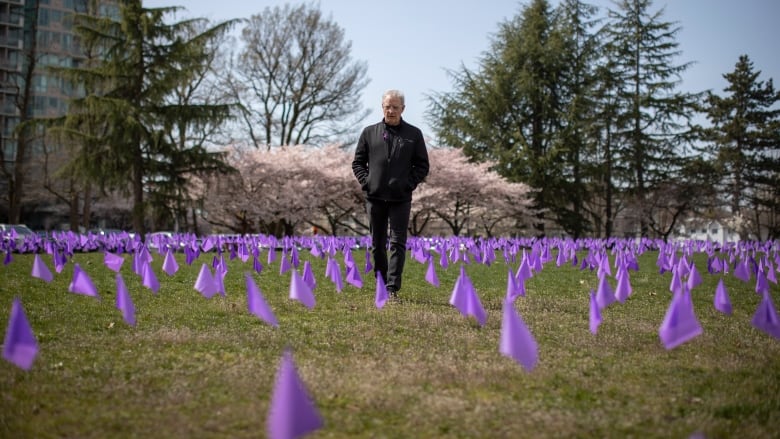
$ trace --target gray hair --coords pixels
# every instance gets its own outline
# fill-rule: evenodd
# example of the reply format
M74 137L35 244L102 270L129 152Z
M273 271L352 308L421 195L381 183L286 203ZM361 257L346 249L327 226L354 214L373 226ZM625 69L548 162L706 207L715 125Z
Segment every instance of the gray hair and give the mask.
M390 89L390 90L385 91L382 96L382 100L383 102L385 98L390 97L397 98L401 101L401 105L405 105L405 98L403 93L399 90L394 89Z

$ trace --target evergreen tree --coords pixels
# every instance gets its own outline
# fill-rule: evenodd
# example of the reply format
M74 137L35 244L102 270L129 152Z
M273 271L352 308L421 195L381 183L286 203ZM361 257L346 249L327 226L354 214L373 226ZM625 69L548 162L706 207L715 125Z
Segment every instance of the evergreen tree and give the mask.
M534 208L541 212L535 226L538 233L545 234L545 220L565 211L567 200L562 194L565 190L562 185L564 154L555 136L562 125L563 103L559 92L566 59L562 52L566 49L565 40L555 26L553 12L547 0L535 0L517 16L501 24L488 52L480 61L478 71L473 72L463 67L460 72L450 72L456 91L433 96L431 101L432 125L441 143L463 149L467 156L478 161L496 161L496 171L511 181L525 183L534 188Z
M193 35L192 29L206 19L192 19L169 24L163 19L180 8L143 8L140 0L120 1L120 17L76 16L75 28L87 50L99 52L100 63L59 70L65 77L84 88L85 96L73 100L63 126L65 132L81 143L73 155L72 168L104 188L130 191L133 202L133 229L143 236L146 230L145 219L150 201L161 205L172 194L185 187L187 180L183 177L190 173L224 168L220 155L210 152L203 146L191 147L172 141L169 132L183 123L193 126L218 124L229 116L230 105L199 104L190 102L182 104L170 98L176 88L188 81L208 57L208 42L227 31L232 22L224 22Z
M724 90L728 94L722 97L712 93L708 94L705 107L706 116L713 126L704 130L704 140L708 142L707 151L715 161L722 177L720 186L733 215L741 215L752 220L755 236L768 235L769 239L776 238L780 233L778 218L780 206L780 110L776 107L780 94L774 89L771 77L767 82L758 80L761 71L754 71L753 64L747 55L741 55L733 72L722 75L729 83Z
M622 0L617 6L617 10L610 10L607 29L607 55L616 78L617 104L614 108L622 112L615 117L615 126L619 131L613 136L615 157L613 171L627 178L619 183L628 197L642 236L648 236L652 203L646 202L650 192L678 177L685 166L685 147L689 137L686 127L696 100L696 95L675 91L681 81L680 76L691 63L675 64L674 60L680 53L675 38L679 28L673 22L662 21L663 11L651 12L652 0Z

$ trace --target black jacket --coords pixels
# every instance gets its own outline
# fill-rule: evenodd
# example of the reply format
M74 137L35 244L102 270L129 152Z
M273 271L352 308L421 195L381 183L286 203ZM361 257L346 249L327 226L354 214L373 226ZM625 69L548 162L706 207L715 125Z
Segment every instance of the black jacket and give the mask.
M352 166L353 172L369 200L398 201L411 201L413 191L427 176L429 169L429 162L426 146L420 129L402 120L398 126L385 125L384 121L364 128L358 141Z

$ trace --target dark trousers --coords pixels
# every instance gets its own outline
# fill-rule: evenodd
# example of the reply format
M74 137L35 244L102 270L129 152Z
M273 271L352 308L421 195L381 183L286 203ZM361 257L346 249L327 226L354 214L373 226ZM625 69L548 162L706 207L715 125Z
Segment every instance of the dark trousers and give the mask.
M374 262L374 272L381 274L384 281L389 289L400 290L402 281L402 273L404 268L406 252L407 231L411 207L411 202L389 202L373 200L367 200L366 205L372 239L372 254ZM389 262L387 256L388 238L390 255Z

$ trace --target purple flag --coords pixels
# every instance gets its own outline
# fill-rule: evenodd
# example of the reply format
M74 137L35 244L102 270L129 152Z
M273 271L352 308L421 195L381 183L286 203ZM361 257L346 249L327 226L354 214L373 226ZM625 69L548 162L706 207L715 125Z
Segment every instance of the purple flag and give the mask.
M280 274L283 274L290 270L292 266L291 265L289 258L288 260L287 251L283 250L281 257L280 266Z
M763 271L758 270L756 274L756 279L755 292L758 294L765 294L770 292L769 284Z
M115 272L119 272L124 261L124 257L115 254L110 252L106 252L104 256L104 264L110 269Z
M600 311L596 298L595 292L591 290L590 295L590 308L589 317L590 331L595 335L602 321L602 317Z
M662 324L659 329L659 337L667 350L672 349L694 338L703 332L701 327L695 315L690 295L687 289L674 294Z
M258 256L259 255L253 255L253 269L256 273L260 274L262 272L263 268L263 267Z
M527 371L531 371L538 362L538 347L535 339L523 321L521 317L517 314L511 301L504 301L499 351L502 354L513 359L524 367Z
M99 297L98 292L91 279L85 272L81 270L80 266L76 263L74 266L73 277L69 287L69 291L75 293L86 295L94 297Z
M702 279L700 275L693 262L691 262L689 270L687 282L688 289L690 292L694 288L702 283Z
M596 292L596 299L599 309L603 309L618 300L617 299L607 279L607 275L604 275L599 278L599 284L598 288Z
M301 437L322 427L324 423L315 405L298 374L292 355L289 350L285 350L278 369L273 393L271 397L266 423L267 427L267 435L269 439L291 439Z
M297 271L294 268L292 271L289 295L290 299L297 300L304 304L307 308L311 309L316 305L315 297L307 284L303 280Z
M167 275L172 276L178 271L179 267L172 250L169 248L166 253L162 268Z
M354 264L349 265L347 270L346 282L354 286L359 289L362 288L363 284L362 278L360 274L359 269L356 264L352 263Z
M477 322L481 325L486 324L487 315L471 282L466 273L463 264L460 267L460 273L453 290L449 303L454 306L466 317L472 316L476 318Z
M614 294L616 299L622 303L624 303L631 294L632 292L632 288L630 284L628 269L623 267L618 271L617 278L617 283Z
M38 344L23 309L20 299L16 297L13 302L10 316L3 346L3 358L25 370L30 370L38 352Z
M525 249L523 251L521 263L517 271L516 276L520 280L526 280L532 277L533 274L528 259Z
M732 314L732 306L724 283L722 278L721 278L716 288L714 299L714 307L719 311L725 314L730 315Z
M381 273L377 273L376 284L375 304L377 308L381 309L386 303L388 299L388 292L385 283L382 277Z
M245 275L247 295L247 306L249 312L274 327L278 327L278 322L272 310L263 297L259 288L254 281L250 273L246 272Z
M40 254L36 254L34 258L31 276L41 279L48 283L53 280L53 275L43 260Z
M339 263L329 255L326 268L326 275L335 285L337 292L341 292L343 288L343 281Z
M756 310L751 322L754 327L765 332L775 338L780 340L780 320L777 315L769 292L763 293L763 298Z
M159 291L160 284L155 274L150 262L146 262L142 269L142 285L147 288L151 289L155 294Z
M425 276L425 280L430 284L438 288L440 285L434 264L432 255L429 254L428 259L428 266L427 271Z
M746 259L737 263L734 269L733 275L744 282L748 282L750 279L750 271L748 266L748 262Z
M520 291L517 287L517 279L512 272L512 268L510 266L509 272L506 278L506 295L504 296L504 300L510 302L514 302L517 297L521 295Z
M211 298L220 291L220 287L207 264L203 263L194 287L198 291L206 298Z
M316 287L316 280L310 263L308 260L304 262L303 273L302 277L304 281L309 287L313 291Z
M365 263L364 274L370 272L373 268L373 266L371 262L371 256L370 251L366 248L365 255Z
M116 273L116 308L122 312L123 317L127 324L134 326L136 325L135 310L133 303L123 279L121 273Z

